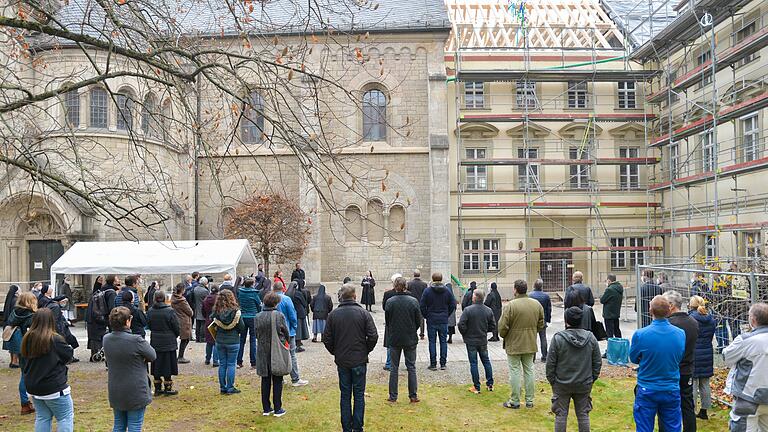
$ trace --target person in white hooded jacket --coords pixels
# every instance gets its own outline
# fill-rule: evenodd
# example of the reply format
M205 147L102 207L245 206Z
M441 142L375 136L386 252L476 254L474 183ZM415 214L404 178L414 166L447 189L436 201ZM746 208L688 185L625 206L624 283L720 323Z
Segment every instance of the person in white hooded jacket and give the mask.
M731 368L726 384L726 392L734 396L734 401L730 415L730 432L747 432L768 431L768 303L756 303L749 309L749 321L752 328L752 332L740 334L722 353L726 364Z

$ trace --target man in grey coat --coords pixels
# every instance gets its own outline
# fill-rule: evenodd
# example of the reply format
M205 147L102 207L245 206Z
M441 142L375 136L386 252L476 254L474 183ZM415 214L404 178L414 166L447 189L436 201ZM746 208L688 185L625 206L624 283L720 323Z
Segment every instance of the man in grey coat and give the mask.
M113 430L141 430L146 407L151 403L152 398L151 387L147 371L147 363L156 360L156 352L145 339L140 336L131 333L130 328L132 317L130 309L120 306L115 308L110 312L109 321L112 332L103 337L103 348L108 366L108 397L110 405L113 409L115 422Z
M577 305L567 309L565 313L566 321L566 329L555 334L549 347L546 364L546 378L551 385L553 394L551 411L555 414L555 432L565 432L570 402L573 398L575 411L577 418L579 432L590 432L591 391L593 383L599 378L602 362L597 340L591 332L580 328L582 320L582 311Z

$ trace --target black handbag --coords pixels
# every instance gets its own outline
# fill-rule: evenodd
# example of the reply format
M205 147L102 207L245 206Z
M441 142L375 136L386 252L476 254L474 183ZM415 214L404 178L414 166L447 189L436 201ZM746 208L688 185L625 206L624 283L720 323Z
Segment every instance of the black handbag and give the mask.
M608 339L607 333L604 326L603 322L599 321L596 321L592 329L593 334L598 341L602 341Z

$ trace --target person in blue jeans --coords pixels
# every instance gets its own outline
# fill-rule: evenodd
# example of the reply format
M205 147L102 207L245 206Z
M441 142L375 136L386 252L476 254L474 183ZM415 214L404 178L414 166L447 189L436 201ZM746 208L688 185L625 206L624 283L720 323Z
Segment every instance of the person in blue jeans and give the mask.
M682 417L679 381L680 377L679 365L685 351L685 331L672 325L667 318L670 314L670 304L663 296L657 295L652 300L649 307L650 315L653 319L650 325L635 332L632 338L629 356L631 361L639 365L633 413L637 432L653 432L656 417L658 416L660 425L668 432L682 431Z
M296 334L298 327L298 321L296 311L292 301L285 293L285 287L283 282L278 281L273 284L272 290L279 295L280 299L276 309L284 315L289 332L289 344L290 356L292 367L290 374L292 385L294 387L305 386L309 382L300 378L296 353Z
M22 340L21 355L23 359L23 371L26 388L34 405L36 412L34 432L51 432L53 419L56 418L58 432L72 432L74 424L74 410L70 387L67 380L68 369L66 365L72 361L74 351L64 338L56 333L55 318L51 309L43 308L36 311L29 329Z
M113 432L141 432L146 408L152 400L150 383L147 378L147 363L156 360L156 352L141 335L132 334L130 330L133 318L132 312L129 308L122 306L113 309L109 316L109 324L112 332L104 336L103 345L106 360L109 366L108 371L108 398L114 414L114 421Z
M467 351L473 385L469 390L473 393L480 394L481 387L478 366L478 354L483 365L486 379L486 384L488 391L493 391L494 382L491 362L489 358L487 345L488 341L487 336L489 332L493 333L496 328L496 323L492 309L484 305L485 293L483 289L475 289L472 295L472 303L463 310L458 324L458 328L463 337Z
M219 287L216 285L211 285L210 294L203 300L202 309L203 316L205 317L205 340L206 344L205 359L205 365L210 365L213 360L213 367L219 367L219 361L218 352L215 347L215 340L212 334L208 331L208 327L212 322L211 314L212 314L217 296L219 292Z
M25 333L31 325L37 306L37 298L30 292L23 292L19 294L15 307L8 313L6 320L6 325L17 327L14 336L18 344L18 351L20 354L21 348L21 342ZM21 406L20 414L25 415L34 413L34 408L28 396L24 381L24 374L20 373L18 388ZM20 361L20 365L23 369L23 358L19 353Z
M228 290L221 290L218 295L211 318L216 328L216 347L219 358L219 366L218 375L221 394L234 394L241 392L235 386L236 362L240 347L240 336L245 330L245 325L233 293Z
M251 278L246 278L242 287L237 289L241 312L241 316L245 325L245 329L240 335L240 344L237 359L237 366L242 367L246 342L250 333L249 348L249 353L250 365L252 369L256 369L256 357L257 343L255 331L255 321L256 315L262 310L262 302L258 292L254 287L255 281Z
M342 286L340 293L341 301L338 308L332 311L327 319L323 342L328 352L334 356L339 379L340 397L340 412L343 432L364 431L365 392L368 355L375 347L378 340L378 334L372 316L356 302L356 287L349 283ZM354 398L354 409L351 403Z
M442 274L437 272L432 274L432 284L423 292L420 304L422 316L426 319L428 336L430 359L429 370L437 370L437 362L436 343L439 338L440 345L440 370L446 369L448 345L447 347L448 320L450 315L456 311L456 301L453 293L442 282Z

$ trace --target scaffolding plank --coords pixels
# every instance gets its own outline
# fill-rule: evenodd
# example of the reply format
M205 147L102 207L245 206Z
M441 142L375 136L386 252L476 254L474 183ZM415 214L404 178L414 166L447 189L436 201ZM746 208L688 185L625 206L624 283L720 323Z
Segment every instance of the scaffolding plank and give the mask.
M587 209L597 207L624 208L657 208L661 206L661 203L655 202L614 202L602 201L594 203L588 201L584 202L541 202L535 201L530 203L524 202L484 202L462 203L460 207L470 209L488 209L499 208L504 209L517 208L521 209L530 208L534 208L569 209Z
M670 185L680 186L689 185L709 180L715 177L714 171L708 171L702 173L656 184L649 185L649 191L656 191L672 186ZM763 157L752 161L737 163L720 168L719 173L728 175L741 174L761 169L768 167L768 157Z
M629 81L648 81L658 74L658 70L608 70L594 69L530 70L479 70L461 71L456 78L461 81L481 81L485 82L502 81L515 81L524 79L539 82L563 82L571 80L580 81L606 82Z
M602 165L632 165L655 164L660 162L660 158L649 157L651 158L608 158L586 159L539 159L517 158L500 158L470 159L461 161L459 165L466 166L516 166L532 164L537 165L589 165L593 164Z
M542 121L560 121L589 120L591 117L594 121L615 122L640 121L654 120L657 115L640 113L635 114L625 113L592 113L587 112L583 113L539 113L529 114L519 113L497 114L486 113L470 114L462 114L459 120L463 122L509 122Z

